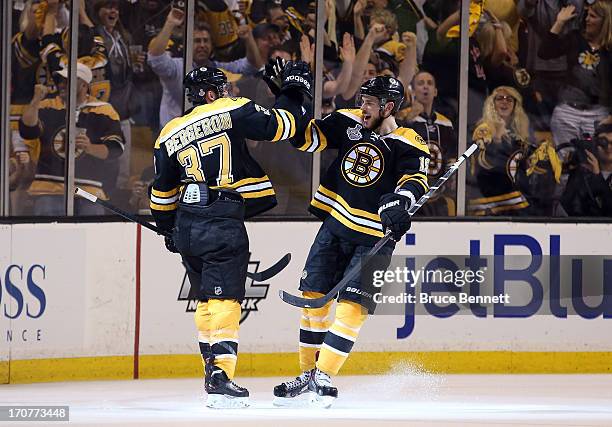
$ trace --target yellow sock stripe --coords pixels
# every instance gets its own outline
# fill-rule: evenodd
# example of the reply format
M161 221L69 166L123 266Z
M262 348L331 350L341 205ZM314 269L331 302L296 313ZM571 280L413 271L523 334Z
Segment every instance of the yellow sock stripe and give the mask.
M316 332L326 331L330 328L331 322L329 321L324 322L310 321L305 321L303 318L300 322L300 326L302 329L315 331Z

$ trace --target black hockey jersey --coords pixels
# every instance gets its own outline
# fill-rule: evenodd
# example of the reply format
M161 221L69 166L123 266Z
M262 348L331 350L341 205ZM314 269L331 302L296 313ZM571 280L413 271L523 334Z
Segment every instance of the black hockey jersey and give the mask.
M457 159L457 140L451 120L434 110L430 116L422 112L406 125L414 130L427 142L431 157L428 173L429 185L434 184ZM452 180L444 185L422 208L416 215L429 216L452 216L456 214L455 200L456 196L456 181Z
M275 141L287 139L295 135L296 127L294 115L283 109L266 109L245 98L220 98L212 103L195 107L185 115L174 119L165 126L155 144L154 158L155 162L155 178L152 189L150 208L159 226L165 229L172 228L181 184L191 182L205 182L212 188L225 188L237 190L246 201L246 218L270 209L276 205L275 193L268 176L248 152L245 139Z
M480 149L478 153L476 177L480 191L484 197L469 200L469 210L472 215L514 215L530 205L516 183L516 173L526 156L527 144L512 133L503 137L499 142L493 141L493 132L488 124L482 123L475 129L472 140L478 144Z
M358 109L347 109L334 112L323 119L311 120L306 127L305 135L292 143L301 150L309 152L321 151L327 148L337 148L339 152L322 179L320 185L311 202L309 210L315 215L326 222L337 235L358 244L373 245L384 235L378 212L380 198L383 194L396 192L410 198L412 205L428 190L427 175L429 159L429 150L426 143L414 130L401 127L389 134L381 136L362 126L362 112Z
M37 164L35 179L28 190L31 195L55 195L64 193L64 170L66 126L66 109L60 95L41 100L39 114L39 125L31 127L25 125L23 121L19 121L19 132ZM112 164L108 161L118 158L124 151L124 142L118 115L110 104L89 97L87 102L78 107L76 127L85 129L92 144L103 144L108 148L109 154L107 159L99 159L78 149L75 154L75 184L103 199L107 198L103 189L104 183L116 178L116 172L112 172Z

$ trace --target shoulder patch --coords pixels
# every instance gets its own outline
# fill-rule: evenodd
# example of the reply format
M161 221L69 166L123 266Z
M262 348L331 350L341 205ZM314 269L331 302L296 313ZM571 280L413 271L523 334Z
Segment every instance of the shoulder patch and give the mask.
M383 138L391 138L400 140L402 142L412 146L428 154L430 153L428 145L424 139L415 131L413 129L400 127Z

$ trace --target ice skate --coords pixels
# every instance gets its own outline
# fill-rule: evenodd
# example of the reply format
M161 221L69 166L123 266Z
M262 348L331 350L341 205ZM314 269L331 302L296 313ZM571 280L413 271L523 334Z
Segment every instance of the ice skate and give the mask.
M226 373L220 368L211 364L206 367L205 389L208 395L206 403L207 407L220 409L225 408L243 408L249 406L249 393L247 389L239 386L229 379Z
M310 399L310 405L314 407L329 408L337 397L338 393L336 387L333 387L330 376L317 368L314 368L310 373L310 377L307 385Z
M286 407L305 406L308 402L308 384L310 377L310 371L304 372L293 380L285 382L274 387L274 392L273 406Z

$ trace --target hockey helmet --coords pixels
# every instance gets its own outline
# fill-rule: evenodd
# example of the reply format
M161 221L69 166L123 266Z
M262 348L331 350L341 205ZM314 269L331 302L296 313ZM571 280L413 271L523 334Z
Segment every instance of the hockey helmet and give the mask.
M404 85L397 79L390 76L377 76L366 81L360 88L357 99L357 104L358 106L362 105L362 95L369 95L378 98L380 102L381 112L387 102L393 102L394 104L391 114L397 113L404 99Z
M188 100L194 105L206 104L206 91L213 90L219 98L227 95L228 91L228 83L226 75L220 69L213 67L199 67L189 72L185 77L183 82Z

